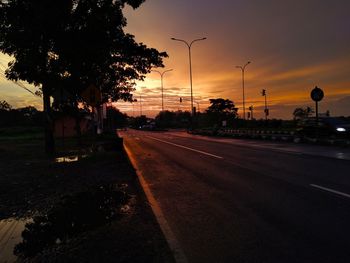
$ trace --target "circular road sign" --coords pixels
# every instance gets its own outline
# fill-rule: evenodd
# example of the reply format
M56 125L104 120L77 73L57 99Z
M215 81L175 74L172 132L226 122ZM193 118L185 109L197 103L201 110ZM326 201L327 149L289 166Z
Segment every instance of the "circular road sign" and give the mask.
M311 96L312 100L317 102L322 100L324 96L324 94L323 90L319 88L316 86L311 92Z

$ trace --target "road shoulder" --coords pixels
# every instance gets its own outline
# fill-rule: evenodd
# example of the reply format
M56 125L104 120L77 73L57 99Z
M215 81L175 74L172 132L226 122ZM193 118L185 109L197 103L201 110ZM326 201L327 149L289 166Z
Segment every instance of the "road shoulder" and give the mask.
M142 171L139 167L135 158L132 152L127 145L124 144L124 148L130 162L135 169L140 185L145 195L157 221L163 234L165 237L170 248L177 263L187 263L188 261L178 241L170 227L159 205L153 195L148 184L145 179Z

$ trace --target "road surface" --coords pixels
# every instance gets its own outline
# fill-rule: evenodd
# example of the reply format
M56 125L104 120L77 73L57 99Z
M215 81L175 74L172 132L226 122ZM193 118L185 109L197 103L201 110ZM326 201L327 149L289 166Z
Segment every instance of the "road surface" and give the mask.
M190 135L185 132L152 132L129 130L120 133L139 171L143 176L152 195L158 204L166 222L181 248L188 262L330 262L350 262L350 149L339 149L327 147L221 138L213 138Z

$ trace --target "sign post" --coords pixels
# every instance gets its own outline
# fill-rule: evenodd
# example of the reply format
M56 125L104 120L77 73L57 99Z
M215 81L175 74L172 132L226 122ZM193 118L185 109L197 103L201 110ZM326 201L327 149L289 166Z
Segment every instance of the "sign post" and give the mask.
M311 92L311 97L314 102L315 100L316 106L316 120L318 126L318 102L322 100L324 96L324 94L323 90L319 88L316 86Z
M90 106L95 107L101 103L101 92L95 85L91 84L92 85L89 85L87 89L83 91L83 92L81 95L85 102L90 105Z
M85 102L92 107L92 109L93 113L95 108L96 108L97 116L97 121L96 125L97 131L96 129L97 134L98 134L102 133L103 129L103 116L101 116L102 113L101 108L102 98L102 94L100 90L94 85L90 84L87 89L85 89L81 95Z

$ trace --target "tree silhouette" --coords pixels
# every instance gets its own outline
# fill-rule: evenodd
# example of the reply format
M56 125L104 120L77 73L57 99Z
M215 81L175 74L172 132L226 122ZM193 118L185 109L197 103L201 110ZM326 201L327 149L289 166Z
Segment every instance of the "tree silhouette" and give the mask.
M170 111L166 110L164 111L160 111L156 117L155 116L155 120L157 127L162 128L181 128L186 127L189 125L191 117L191 113L188 111Z
M211 99L209 100L211 105L210 105L206 111L208 113L217 113L225 115L229 115L236 118L238 109L235 106L233 102L233 101L226 99L219 98L217 99Z
M44 110L46 114L45 136L46 142L46 152L51 154L54 150L53 130L53 120L51 114L50 96L57 94L64 89L69 91L70 99L77 106L78 102L82 101L81 94L92 83L102 91L102 100L107 101L110 97L114 100L122 99L131 101L135 80L143 80L146 73L149 73L152 67L162 67L162 59L167 55L134 40L134 36L125 33L123 29L126 25L126 20L122 11L126 3L136 9L144 0L35 0L8 0L0 3L0 51L14 57L6 72L7 79L16 80L24 80L35 85L42 85Z
M295 120L297 119L301 119L309 117L313 112L314 114L314 110L310 107L308 106L305 108L299 107L294 110L293 115Z
M207 114L211 122L221 127L222 121L226 120L227 121L237 118L238 114L237 115L238 110L235 106L233 101L226 99L219 98L217 99L211 99L209 100L211 105L210 105L206 111Z

